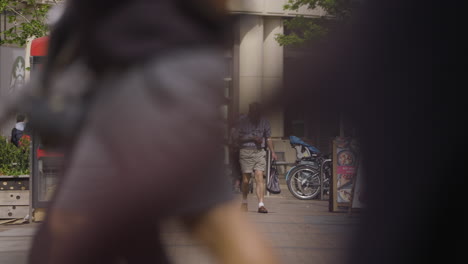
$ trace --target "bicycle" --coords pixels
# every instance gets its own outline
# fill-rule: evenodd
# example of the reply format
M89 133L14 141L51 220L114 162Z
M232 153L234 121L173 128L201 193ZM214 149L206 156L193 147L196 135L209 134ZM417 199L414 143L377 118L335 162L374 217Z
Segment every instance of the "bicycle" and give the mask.
M297 159L295 164L286 174L286 180L288 188L292 195L298 199L305 200L313 199L318 197L322 199L326 193L328 196L330 192L330 184L332 173L332 160L330 154L326 155L322 154L318 149L306 143L299 138L291 135L290 140L291 146L296 149L296 153Z

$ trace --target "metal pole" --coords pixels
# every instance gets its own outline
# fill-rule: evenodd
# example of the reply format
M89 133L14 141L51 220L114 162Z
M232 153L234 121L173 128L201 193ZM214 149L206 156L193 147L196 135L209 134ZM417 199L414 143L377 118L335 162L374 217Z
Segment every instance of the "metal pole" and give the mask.
M271 153L269 149L267 149L267 166L266 170L267 174L266 177L267 179L265 189L269 182L270 178L271 160ZM268 190L266 190L267 196L270 196L270 194Z
M320 200L323 200L323 194L324 192L323 187L324 177L323 168L324 164L324 160L322 158L320 168L320 179L321 177L320 186Z
M29 148L30 148L29 161L29 214L29 222L27 223L31 224L33 221L33 194L32 189L33 191L33 158L34 146L33 142L34 138L34 133L31 133L31 140Z
M321 200L326 200L324 199L323 198L324 189L323 187L323 183L325 179L325 176L323 168L325 163L330 162L333 160L331 159L326 159L322 161L321 172L321 179L322 177L321 186ZM329 186L330 185L333 183L329 182ZM331 178L328 180L331 181ZM330 190L331 189L327 190L330 191Z

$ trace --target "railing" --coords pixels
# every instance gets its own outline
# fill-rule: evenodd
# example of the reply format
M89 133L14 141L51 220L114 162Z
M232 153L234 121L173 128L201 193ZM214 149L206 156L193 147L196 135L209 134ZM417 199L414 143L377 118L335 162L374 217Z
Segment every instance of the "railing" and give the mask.
M324 186L325 176L324 169L323 169L326 163L328 162L332 162L332 159L326 159L322 162L321 166L320 171L321 169L321 184L320 188L321 188L320 198L321 200L325 200L324 197L324 190L325 192ZM330 177L328 180L330 181L329 184L328 190L330 193L330 187L332 183L331 180L331 174Z

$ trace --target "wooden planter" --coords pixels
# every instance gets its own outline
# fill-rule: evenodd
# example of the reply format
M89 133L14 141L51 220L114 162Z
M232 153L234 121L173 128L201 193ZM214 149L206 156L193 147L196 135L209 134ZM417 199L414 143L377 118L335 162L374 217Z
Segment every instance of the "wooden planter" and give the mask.
M0 219L8 219L25 218L29 213L30 200L29 175L23 175L19 176L0 176Z

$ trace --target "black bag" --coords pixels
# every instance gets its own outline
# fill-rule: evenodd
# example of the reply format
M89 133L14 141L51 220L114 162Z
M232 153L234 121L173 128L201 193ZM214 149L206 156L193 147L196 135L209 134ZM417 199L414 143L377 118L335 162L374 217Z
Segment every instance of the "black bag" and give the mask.
M273 160L271 164L269 179L267 184L267 188L268 192L275 194L277 194L281 193L281 188L280 188L278 171L277 166L275 161Z

